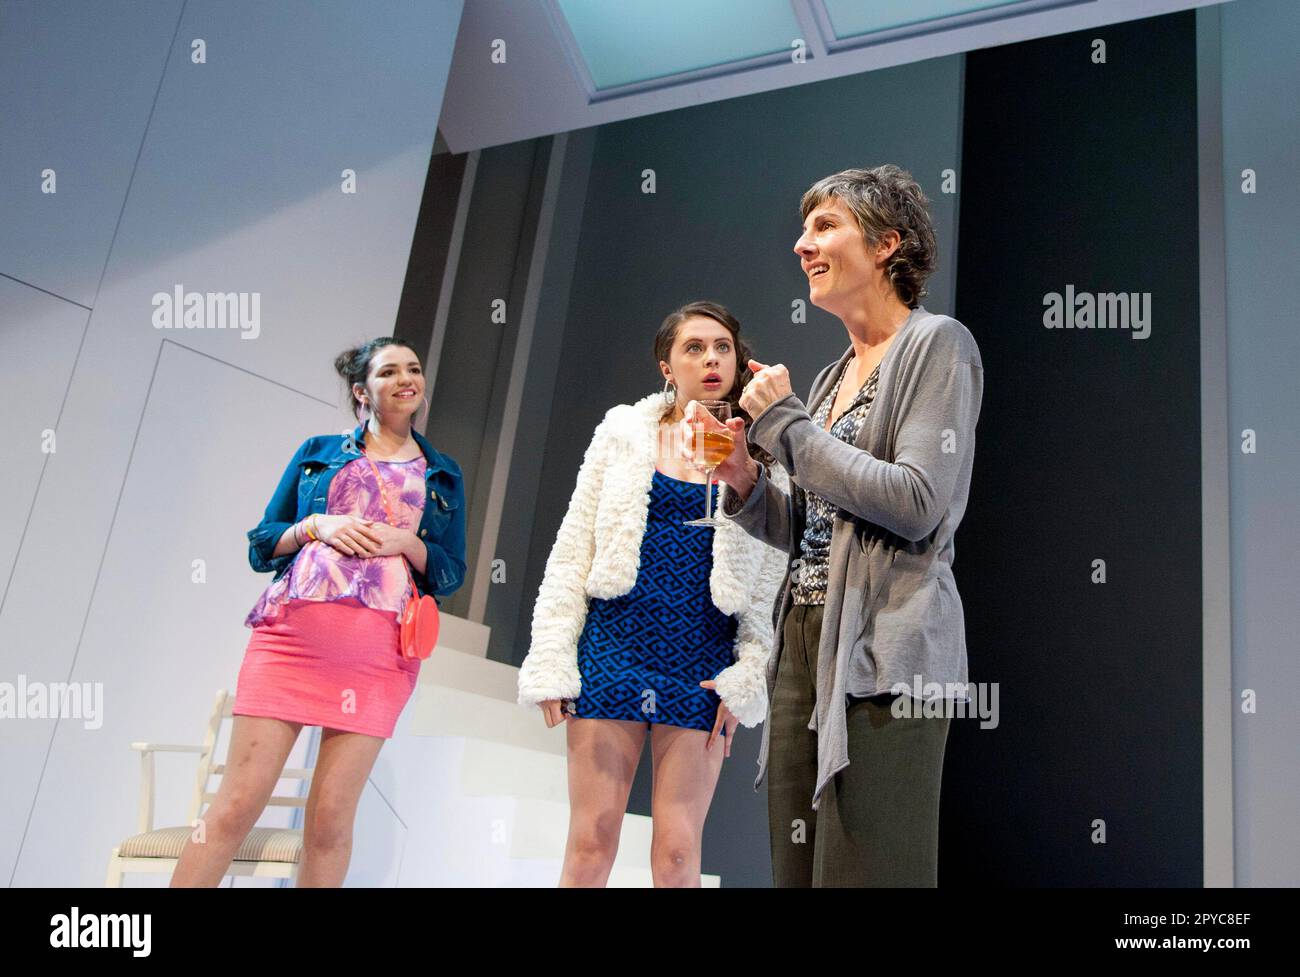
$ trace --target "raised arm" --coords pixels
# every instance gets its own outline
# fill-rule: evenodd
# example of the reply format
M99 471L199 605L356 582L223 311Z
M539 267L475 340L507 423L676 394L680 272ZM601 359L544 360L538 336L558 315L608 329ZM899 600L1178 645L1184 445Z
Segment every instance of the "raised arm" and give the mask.
M976 428L982 396L983 374L977 350L970 355L946 355L950 344L931 344L911 370L899 372L901 413L896 426L894 460L889 463L839 439L815 424L801 400L792 393L769 405L752 424L751 439L773 454L803 489L911 541L919 541L934 531L950 506L960 473L973 454Z
M757 478L747 495L743 496L724 482L720 497L719 511L722 516L732 519L749 534L786 554L791 547L792 529L790 517L790 495L786 488L789 479L782 477L778 485L767 467L756 461Z

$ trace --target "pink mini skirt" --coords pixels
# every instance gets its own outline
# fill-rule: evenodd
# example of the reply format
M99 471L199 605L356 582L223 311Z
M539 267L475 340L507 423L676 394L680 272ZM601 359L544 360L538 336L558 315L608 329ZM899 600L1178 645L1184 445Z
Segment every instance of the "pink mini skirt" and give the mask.
M290 600L273 620L253 629L238 678L233 714L265 717L390 739L398 717L417 683L420 661L402 658L399 648L397 618L392 612L371 609L351 597L332 601Z

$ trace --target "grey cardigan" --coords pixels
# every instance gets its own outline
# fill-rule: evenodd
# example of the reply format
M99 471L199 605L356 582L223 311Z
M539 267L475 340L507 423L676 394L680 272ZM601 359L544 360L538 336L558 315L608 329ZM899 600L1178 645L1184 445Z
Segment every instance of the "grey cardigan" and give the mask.
M807 727L817 733L818 775L811 806L816 809L826 784L851 761L847 752L846 697L888 693L897 685L966 683L968 672L962 604L953 579L954 534L966 508L983 386L982 362L975 339L959 321L917 307L902 325L882 361L876 396L853 446L821 429L810 417L853 352L851 346L812 383L808 408L792 393L770 404L752 423L746 438L774 455L798 487L836 504L829 558L828 588L818 652L816 707ZM803 491L785 492L773 485L760 465L760 476L744 504L724 485L719 510L753 535L798 557L804 526ZM769 710L760 752L755 790L765 776L770 738L770 701L783 644L784 619L792 606L789 565L773 611L776 645L767 667Z

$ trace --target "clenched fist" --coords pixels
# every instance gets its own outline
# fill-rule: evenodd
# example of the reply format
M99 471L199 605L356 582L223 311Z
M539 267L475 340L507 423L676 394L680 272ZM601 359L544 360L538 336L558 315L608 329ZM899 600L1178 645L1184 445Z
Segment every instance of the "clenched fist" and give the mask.
M783 364L766 366L752 359L748 361L749 368L754 374L753 378L745 387L739 400L739 405L755 420L772 403L793 392L788 370Z

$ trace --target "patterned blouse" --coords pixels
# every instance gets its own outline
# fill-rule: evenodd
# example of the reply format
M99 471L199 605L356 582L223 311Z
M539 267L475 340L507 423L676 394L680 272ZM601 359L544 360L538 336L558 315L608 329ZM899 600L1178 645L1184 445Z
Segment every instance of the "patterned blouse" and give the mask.
M792 574L792 599L795 604L825 604L833 520L837 506L810 492L806 492L806 525L801 539L799 564ZM849 444L854 443L875 396L879 377L878 364L847 408L836 420L829 430L833 436ZM852 358L850 357L830 393L823 399L814 416L814 421L823 431Z
M309 541L297 554L289 571L269 586L246 617L245 625L252 628L273 622L290 600L330 601L352 598L373 609L400 612L412 588L401 556L355 557L342 554L323 541ZM378 522L388 522L374 472L365 458L359 458L342 467L329 483L326 514L351 514ZM413 531L420 523L424 508L426 459L419 456L406 462L376 460L398 527Z

